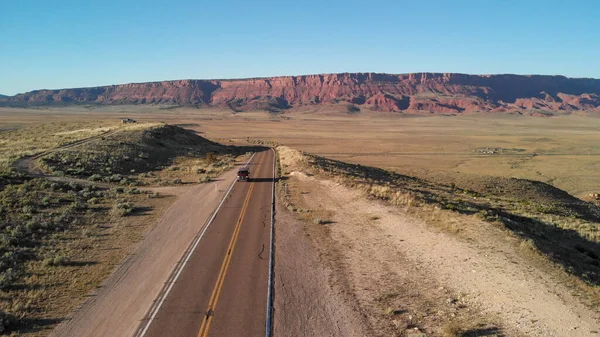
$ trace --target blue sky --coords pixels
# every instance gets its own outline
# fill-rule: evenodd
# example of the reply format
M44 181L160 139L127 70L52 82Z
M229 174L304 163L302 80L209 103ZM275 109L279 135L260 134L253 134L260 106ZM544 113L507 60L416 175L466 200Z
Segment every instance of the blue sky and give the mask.
M176 1L127 1L5 0L0 3L0 94L12 94L37 89L50 89L191 78L233 78L344 72L385 72L389 73L432 72L547 74L600 78L600 28L596 20L600 12L600 1L465 1L392 1L314 0L294 1Z

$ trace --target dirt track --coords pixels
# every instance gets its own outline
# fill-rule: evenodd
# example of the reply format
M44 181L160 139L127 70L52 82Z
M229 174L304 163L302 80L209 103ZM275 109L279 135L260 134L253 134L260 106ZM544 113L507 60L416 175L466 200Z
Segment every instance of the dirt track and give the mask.
M45 172L38 167L37 166L35 161L40 158L50 153L74 147L85 144L117 132L119 130L111 130L96 136L83 139L46 151L34 155L21 158L13 163L12 166L16 171L35 178L45 178L52 181L72 182L84 185L93 185L106 188L110 188L111 184L100 182L93 182L83 179L68 177L62 177L54 176Z

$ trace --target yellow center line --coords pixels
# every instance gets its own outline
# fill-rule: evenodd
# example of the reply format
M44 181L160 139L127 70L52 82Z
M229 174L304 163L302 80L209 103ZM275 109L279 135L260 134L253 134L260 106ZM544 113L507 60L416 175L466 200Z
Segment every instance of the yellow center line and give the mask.
M245 215L252 191L255 185L252 182L246 197L239 217L237 221L236 226L227 250L214 288L210 298L208 308L202 322L200 329L198 333L198 337L204 337L208 336L209 329L224 282L225 277L230 264L233 253L239 234L242 222ZM262 163L260 161L256 171L258 171Z

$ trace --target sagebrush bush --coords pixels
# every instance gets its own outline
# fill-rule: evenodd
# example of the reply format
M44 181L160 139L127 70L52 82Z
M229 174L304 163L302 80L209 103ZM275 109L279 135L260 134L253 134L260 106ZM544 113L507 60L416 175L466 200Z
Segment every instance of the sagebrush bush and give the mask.
M88 180L93 181L100 181L104 178L99 174L94 174L90 176L89 176Z
M43 264L46 266L59 266L68 264L71 260L63 253L56 253L56 255L48 257L43 260Z
M12 286L19 276L19 274L16 270L12 268L8 268L0 273L0 289L5 289L11 286Z
M113 206L111 213L114 215L122 217L122 216L126 216L130 214L134 211L134 204L131 202L125 202L117 201Z

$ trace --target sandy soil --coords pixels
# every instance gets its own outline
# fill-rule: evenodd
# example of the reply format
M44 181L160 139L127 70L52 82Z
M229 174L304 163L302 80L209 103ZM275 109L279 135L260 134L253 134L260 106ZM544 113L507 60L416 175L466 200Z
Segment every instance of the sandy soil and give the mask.
M186 189L136 246L131 253L105 282L64 322L55 329L51 336L131 336L150 307L175 266L195 236L215 209L227 190L226 186L232 182L235 176L235 169L222 175L219 180L208 184L197 185ZM169 190L163 189L161 194Z
M276 246L275 254L274 329L274 336L296 336L301 337L324 336L365 336L369 335L366 322L358 310L355 301L349 296L343 292L343 288L336 285L336 276L333 271L320 261L318 251L304 234L303 223L295 219L293 214L277 205L275 242Z
M343 287L355 300L376 335L405 335L410 331L419 330L435 336L457 327L474 335L492 335L498 333L509 336L598 336L600 329L598 313L588 309L571 292L559 277L534 266L519 253L518 244L502 230L486 223L478 224L479 233L474 233L475 240L466 240L442 231L408 215L399 208L385 205L378 201L368 200L360 193L329 180L307 175L288 166L290 172L289 187L296 189L298 206L306 208L315 214L329 215L325 224L306 224L307 231L321 252L322 259L332 267L339 278L334 286Z

